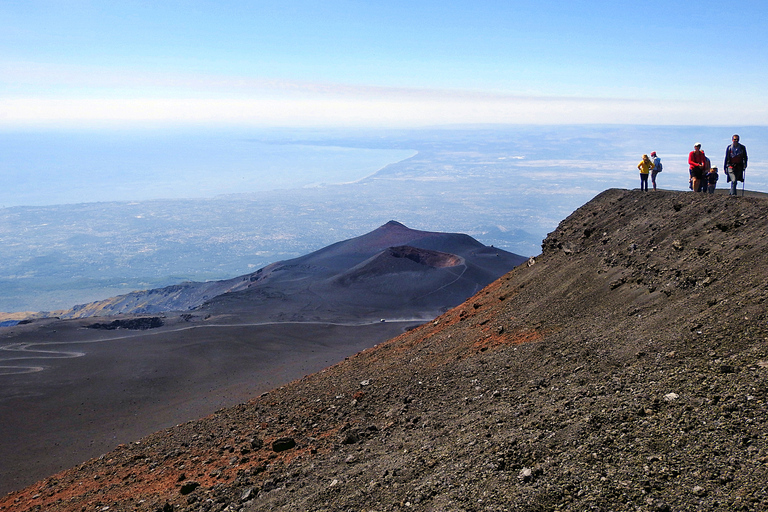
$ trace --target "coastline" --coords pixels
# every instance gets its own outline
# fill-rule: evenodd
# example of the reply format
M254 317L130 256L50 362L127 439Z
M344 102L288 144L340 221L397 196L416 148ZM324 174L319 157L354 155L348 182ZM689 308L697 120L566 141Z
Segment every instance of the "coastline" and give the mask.
M374 177L384 171L388 168L402 163L413 158L414 158L420 154L419 150L415 150L414 154L406 158L388 164L378 169L374 172L359 179L351 181L338 183L336 184L338 185L357 184Z
M279 142L248 138L243 133L223 134L214 130L189 133L183 131L158 133L157 140L150 138L151 130L141 131L93 133L60 131L3 133L0 150L5 156L3 170L16 186L0 191L0 210L17 207L41 207L100 202L201 199L240 193L259 193L300 188L320 183L344 184L361 180L392 164L413 156L410 150L321 143Z

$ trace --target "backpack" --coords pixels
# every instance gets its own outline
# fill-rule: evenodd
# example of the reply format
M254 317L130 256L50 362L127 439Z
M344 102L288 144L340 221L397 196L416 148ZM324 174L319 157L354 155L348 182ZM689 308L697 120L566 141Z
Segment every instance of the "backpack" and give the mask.
M663 166L660 160L659 160L657 164L655 164L654 170L657 172L662 172Z

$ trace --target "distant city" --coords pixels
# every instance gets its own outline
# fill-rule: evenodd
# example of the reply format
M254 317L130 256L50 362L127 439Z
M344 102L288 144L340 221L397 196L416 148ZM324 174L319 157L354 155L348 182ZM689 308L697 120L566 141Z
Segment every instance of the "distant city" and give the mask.
M657 151L665 166L658 183L662 189L687 190L687 155L694 142L702 142L705 152L719 164L732 132L739 132L750 156L746 188L768 191L768 128L584 126L495 127L348 133L337 131L263 131L249 135L255 139L253 161L267 159L256 150L276 146L281 160L295 147L298 160L316 161L321 148L335 148L315 172L330 179L295 181L297 171L285 172L285 182L272 181L273 190L254 190L243 184L235 189L243 193L218 193L230 185L212 189L209 195L202 189L196 198L147 199L143 191L122 190L116 199L105 201L95 194L92 201L56 205L16 206L0 209L0 311L51 311L124 293L187 281L222 279L248 273L276 261L299 256L338 241L360 235L394 219L414 229L467 233L484 243L526 256L539 254L541 240L576 208L607 187L638 188L637 164L642 154ZM191 173L164 174L165 187L173 177L181 190L190 190L190 180L203 184L216 181L216 159L209 155L208 163ZM238 141L238 173L247 172L246 147ZM12 158L5 157L0 173L15 165ZM144 169L143 178L151 188L152 173ZM235 179L233 174L222 173L220 180ZM227 152L225 144L215 151Z

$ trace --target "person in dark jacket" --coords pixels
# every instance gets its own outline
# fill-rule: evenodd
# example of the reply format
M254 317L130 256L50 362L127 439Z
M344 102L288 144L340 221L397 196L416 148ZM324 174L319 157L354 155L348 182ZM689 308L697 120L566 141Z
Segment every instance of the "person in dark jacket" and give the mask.
M705 180L707 183L707 187L705 191L710 194L714 194L719 176L718 175L718 171L717 167L711 167L708 173L705 178Z
M744 182L744 176L748 161L746 147L739 143L740 139L739 134L734 134L732 138L732 144L726 148L724 167L724 171L728 177L727 180L731 185L731 189L729 195L737 196L737 181Z
M705 157L704 167L702 171L703 173L702 179L700 181L700 188L696 192L708 193L708 178L711 171L711 162L709 158Z

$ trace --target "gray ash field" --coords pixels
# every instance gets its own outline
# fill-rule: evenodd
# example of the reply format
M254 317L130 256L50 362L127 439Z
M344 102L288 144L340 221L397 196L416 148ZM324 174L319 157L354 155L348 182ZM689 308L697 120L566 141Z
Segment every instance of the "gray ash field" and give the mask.
M761 197L702 196L691 193L607 190L569 216L546 239L535 263L517 268L454 309L390 341L233 408L152 435L7 496L0 504L0 510L95 510L200 511L323 510L601 511L762 510L768 509L768 450L764 426L768 418L768 322L765 308L768 277L768 203Z

